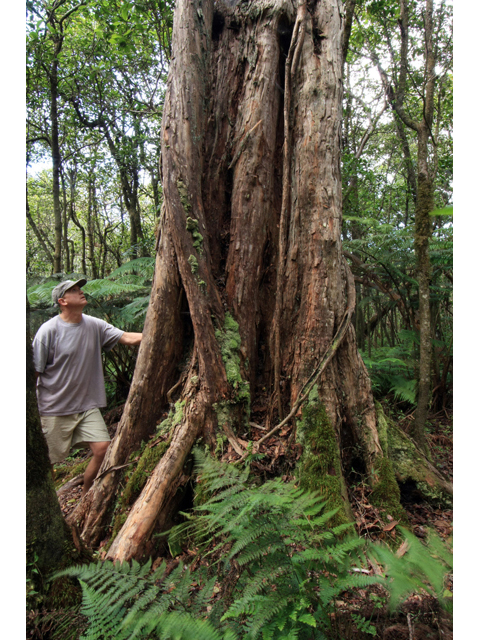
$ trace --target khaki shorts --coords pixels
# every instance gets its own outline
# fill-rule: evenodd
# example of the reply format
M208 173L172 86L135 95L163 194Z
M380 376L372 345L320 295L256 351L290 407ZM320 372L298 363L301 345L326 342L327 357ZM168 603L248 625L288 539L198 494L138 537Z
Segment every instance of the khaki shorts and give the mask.
M85 412L62 416L41 416L42 430L45 436L47 442L49 453L49 457L52 464L64 460L67 456L71 447L78 448L87 447L89 442L103 442L110 441L110 437L102 416L98 408L94 408Z

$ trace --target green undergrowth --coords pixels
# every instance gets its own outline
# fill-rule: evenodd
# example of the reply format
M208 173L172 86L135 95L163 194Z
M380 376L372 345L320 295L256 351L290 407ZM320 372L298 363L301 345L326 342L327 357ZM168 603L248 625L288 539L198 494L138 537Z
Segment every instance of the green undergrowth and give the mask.
M333 520L338 524L349 521L344 499L345 491L338 446L334 429L323 405L318 398L318 388L314 386L303 408L302 417L297 426L297 438L304 448L298 467L298 475L301 487L308 490L321 492L327 501L328 508L332 509L337 508L338 512Z
M55 489L58 490L62 486L72 479L79 475L83 473L90 462L91 458L87 458L87 459L73 466L70 466L65 464L59 465L55 465Z
M398 401L405 402L412 406L416 404L417 386L415 378L415 367L414 352L415 346L418 342L418 332L405 330L399 331L398 342L394 347L387 346L371 348L370 353L362 352L362 357L368 370L372 385L372 390L377 398L384 397L390 393Z
M341 594L381 583L391 594L390 609L396 609L412 592L424 590L436 597L440 605L448 609L451 600L444 586L445 577L451 570L451 555L436 535L430 535L428 548L407 531L401 529L404 541L402 554L394 553L385 545L369 545L356 535L351 524L334 525L332 519L337 510L329 510L323 496L277 479L262 483L250 475L249 467L242 468L218 461L195 450L196 472L201 478L206 501L187 514L187 522L170 530L170 540L189 538L195 553L188 556L194 561L187 567L181 561L170 573L165 562L152 573L150 560L146 565L108 562L67 569L57 575L78 578L83 592L82 613L88 617L89 625L81 640L123 640L157 637L180 640L282 640L339 639L334 624L335 602ZM366 563L366 554L372 556L383 570L381 575L370 576L359 571Z

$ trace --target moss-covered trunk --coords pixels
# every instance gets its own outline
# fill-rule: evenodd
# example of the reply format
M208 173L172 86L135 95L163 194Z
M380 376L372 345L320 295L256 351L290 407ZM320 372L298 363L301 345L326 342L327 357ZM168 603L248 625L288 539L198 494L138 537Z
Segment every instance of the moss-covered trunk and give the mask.
M431 213L434 208L434 186L428 165L428 149L429 127L423 122L418 131L418 178L417 197L415 215L415 242L416 269L418 284L419 308L418 306L420 347L419 362L418 391L417 406L415 414L414 433L415 440L424 452L428 453L425 428L431 396L432 340L431 329L430 288L431 272L429 250L429 242L432 235L432 226Z

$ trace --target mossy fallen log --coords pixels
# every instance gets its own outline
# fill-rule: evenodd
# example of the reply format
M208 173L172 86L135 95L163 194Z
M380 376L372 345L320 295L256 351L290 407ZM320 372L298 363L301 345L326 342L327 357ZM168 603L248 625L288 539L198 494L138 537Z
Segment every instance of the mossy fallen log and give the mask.
M382 408L378 403L377 407L378 427L379 435L383 451L392 464L396 479L400 487L409 485L415 492L420 498L436 507L452 507L453 486L417 447L414 441L393 422L384 412Z

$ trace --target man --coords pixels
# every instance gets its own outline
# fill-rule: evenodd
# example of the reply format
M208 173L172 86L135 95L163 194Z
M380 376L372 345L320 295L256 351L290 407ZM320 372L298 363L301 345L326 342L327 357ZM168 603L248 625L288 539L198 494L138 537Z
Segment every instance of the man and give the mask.
M43 324L38 331L33 342L34 363L37 377L37 397L43 432L47 441L51 463L60 462L68 455L70 448L90 447L93 456L84 473L83 496L91 487L101 465L110 441L108 432L99 408L106 406L106 400L101 353L102 349L108 351L118 343L132 346L139 345L142 339L142 333L128 333L116 328L102 320L82 314L87 301L81 289L86 283L85 279L62 282L53 289L52 298L56 306L60 307L60 314Z

